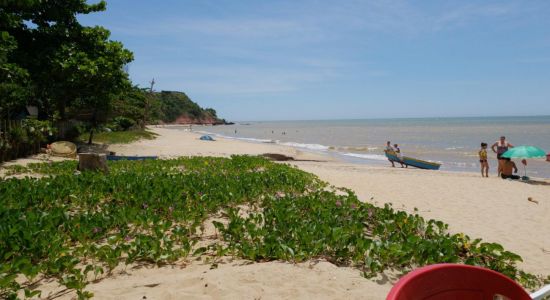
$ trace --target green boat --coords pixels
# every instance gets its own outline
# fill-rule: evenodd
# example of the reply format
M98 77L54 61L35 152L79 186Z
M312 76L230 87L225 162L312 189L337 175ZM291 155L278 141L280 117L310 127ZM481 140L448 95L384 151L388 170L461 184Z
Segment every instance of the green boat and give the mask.
M439 170L441 164L433 162L418 159L405 156L401 157L401 160L394 151L385 151L385 154L387 158L391 161L399 163L403 163L405 165L414 167L422 169L435 170Z

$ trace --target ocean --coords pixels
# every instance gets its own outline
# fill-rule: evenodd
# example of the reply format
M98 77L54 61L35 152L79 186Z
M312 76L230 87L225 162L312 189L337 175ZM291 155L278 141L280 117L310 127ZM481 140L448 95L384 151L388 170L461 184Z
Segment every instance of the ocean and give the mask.
M380 119L350 120L286 121L238 122L234 125L214 126L193 126L194 130L222 137L257 143L275 143L338 157L350 162L383 165L390 165L383 152L386 141L399 144L403 155L442 163L441 170L475 172L479 171L478 151L482 141L492 145L502 135L506 136L508 141L514 145L533 145L550 152L550 116L533 116L529 117L490 117L444 118ZM530 159L527 165L527 176L550 178L550 163L540 159ZM497 164L496 155L489 149L490 176L495 176ZM519 175L524 175L523 165L518 161Z

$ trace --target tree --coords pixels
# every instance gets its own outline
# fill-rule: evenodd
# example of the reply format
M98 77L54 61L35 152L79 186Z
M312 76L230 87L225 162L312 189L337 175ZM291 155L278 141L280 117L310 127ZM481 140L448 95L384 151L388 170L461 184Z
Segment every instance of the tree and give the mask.
M211 108L206 108L205 111L207 113L212 117L215 118L217 118L217 113L215 109Z
M66 119L66 113L69 107L74 110L92 109L92 129L97 123L99 115L108 110L112 100L132 86L123 67L133 60L133 54L124 48L121 43L109 40L110 32L103 27L84 27L78 21L76 15L102 11L106 8L105 0L95 4L87 4L85 0L20 0L18 1L3 1L0 10L2 31L7 32L15 41L17 48L8 54L7 60L26 71L32 84L32 92L40 101L42 110L50 117L57 113L62 120Z
M147 113L149 118L158 118L158 105L155 105L156 98L150 93L148 89L137 87L139 86L134 86L128 91L113 101L110 115L114 117L121 116L132 120L142 128L146 125L143 121Z
M17 47L15 40L8 32L2 31L0 34L0 99L3 99L0 103L0 119L10 119L12 115L20 112L27 103L27 99L29 98L28 77L28 72L24 69L13 63L9 62L8 57Z

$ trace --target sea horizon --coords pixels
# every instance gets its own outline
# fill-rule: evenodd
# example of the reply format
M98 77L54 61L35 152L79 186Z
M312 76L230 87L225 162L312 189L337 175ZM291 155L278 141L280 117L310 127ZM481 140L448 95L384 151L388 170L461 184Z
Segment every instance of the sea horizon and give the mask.
M315 119L290 119L256 120L229 120L228 122L238 123L265 122L290 122L294 121L298 122L305 121L350 121L373 120L410 120L433 119L468 119L491 118L495 119L506 118L527 118L550 117L550 114L543 114L539 115L504 115L492 116L488 115L472 116L459 116L417 117L376 117L354 118L331 118L323 119L325 118Z

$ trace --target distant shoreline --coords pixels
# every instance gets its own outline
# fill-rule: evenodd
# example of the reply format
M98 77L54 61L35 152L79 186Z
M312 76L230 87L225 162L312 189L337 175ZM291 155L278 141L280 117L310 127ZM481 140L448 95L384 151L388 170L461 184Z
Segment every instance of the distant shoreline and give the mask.
M413 120L452 119L495 119L518 118L550 118L550 115L507 115L505 116L457 116L435 117L391 117L369 118L370 117L362 118L346 118L324 119L300 119L278 120L247 120L231 121L235 124L246 123L254 123L277 122L306 122L329 121L355 121L374 120L372 121L381 120Z

